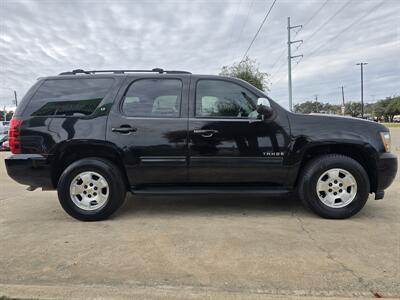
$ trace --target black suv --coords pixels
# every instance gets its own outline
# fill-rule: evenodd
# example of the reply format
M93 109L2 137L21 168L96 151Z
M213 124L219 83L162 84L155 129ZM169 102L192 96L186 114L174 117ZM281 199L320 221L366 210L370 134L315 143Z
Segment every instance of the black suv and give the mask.
M247 197L253 194L280 195L296 192L306 206L321 216L328 218L345 218L354 215L364 206L370 193L375 193L375 199L383 199L384 191L394 180L397 170L397 157L390 152L390 136L388 128L378 123L353 118L324 115L302 115L288 112L255 87L239 79L218 76L194 75L189 72L154 70L115 70L93 71L76 70L38 80L25 96L10 124L9 139L12 155L5 160L9 176L33 190L38 187L44 189L57 189L60 203L67 213L80 220L98 220L107 218L122 205L127 191L137 194L215 194L228 193L241 194Z

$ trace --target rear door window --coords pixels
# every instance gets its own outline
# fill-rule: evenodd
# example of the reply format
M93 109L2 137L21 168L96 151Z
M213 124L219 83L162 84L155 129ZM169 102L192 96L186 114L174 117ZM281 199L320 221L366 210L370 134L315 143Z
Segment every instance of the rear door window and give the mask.
M180 113L182 86L181 80L175 79L141 79L133 82L129 87L125 95L122 106L123 113L128 116L141 117L179 117Z
M27 114L34 116L86 116L92 114L106 95L112 86L114 80L110 78L93 78L89 79L50 79L45 81L39 88L31 100L27 108Z

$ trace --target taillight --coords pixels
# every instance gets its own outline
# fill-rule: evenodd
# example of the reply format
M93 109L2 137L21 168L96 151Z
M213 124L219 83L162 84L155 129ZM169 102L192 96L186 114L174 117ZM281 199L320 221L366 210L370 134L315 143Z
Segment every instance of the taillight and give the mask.
M17 154L21 153L20 129L20 127L22 122L23 121L15 117L12 117L11 122L10 120L8 135L9 147L11 151L13 154Z

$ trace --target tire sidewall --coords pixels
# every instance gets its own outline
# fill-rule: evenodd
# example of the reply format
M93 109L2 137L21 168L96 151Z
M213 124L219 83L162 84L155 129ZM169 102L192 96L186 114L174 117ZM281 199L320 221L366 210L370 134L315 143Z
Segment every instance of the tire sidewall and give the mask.
M351 216L358 212L365 204L368 198L370 189L368 177L362 166L357 162L349 158L343 157L336 157L331 159L321 160L321 159L315 162L308 171L311 174L303 184L304 197L308 205L313 211L326 218L346 218ZM324 204L319 198L316 189L318 180L322 174L328 170L334 168L339 168L347 171L354 177L357 183L357 193L353 201L344 207L340 208L332 208Z
M60 178L59 181L57 190L60 203L66 212L73 217L83 221L99 220L104 219L111 215L122 203L125 194L121 176L115 166L103 160L92 158L79 160L73 163L65 169ZM104 177L108 184L109 188L109 195L106 204L100 208L90 211L82 209L75 205L71 198L70 191L70 186L73 179L79 174L86 171L92 171L98 173Z

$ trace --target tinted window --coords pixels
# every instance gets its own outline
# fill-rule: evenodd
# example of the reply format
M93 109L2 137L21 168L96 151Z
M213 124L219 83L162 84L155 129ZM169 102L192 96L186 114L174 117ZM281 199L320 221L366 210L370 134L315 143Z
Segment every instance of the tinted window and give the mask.
M91 115L110 89L113 83L113 79L58 79L56 80L46 80L40 87L33 97L28 106L29 114L35 116L48 116L52 115L73 116Z
M180 80L172 79L142 79L132 83L128 89L125 96L122 108L123 112L128 116L157 117L163 116L168 117L179 117L181 98L182 83Z
M199 80L197 84L196 93L196 116L201 117L226 117L249 118L255 118L259 115L256 111L257 96L250 92L246 89L234 83L220 80Z

